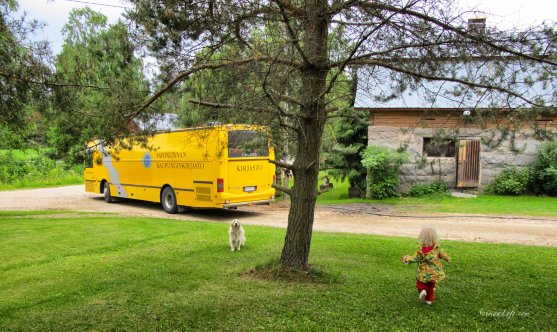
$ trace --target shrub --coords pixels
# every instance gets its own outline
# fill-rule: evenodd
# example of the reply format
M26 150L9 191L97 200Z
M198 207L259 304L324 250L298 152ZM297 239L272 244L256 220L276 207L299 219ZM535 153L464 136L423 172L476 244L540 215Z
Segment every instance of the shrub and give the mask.
M532 192L538 195L543 194L553 196L557 196L557 142L552 141L543 143L539 146L530 169L531 174L530 175L529 187Z
M503 170L502 172L498 174L493 182L489 184L486 189L486 193L498 195L519 195L523 194L526 190L528 185L529 179L529 169L527 168L519 169L515 167L511 167Z
M448 193L448 187L446 183L442 181L437 181L427 184L415 184L410 188L409 196L414 197L420 197L436 195L443 195Z
M362 153L362 164L367 170L367 179L366 198L381 199L397 196L396 189L400 183L399 174L399 169L402 164L409 161L408 154L404 152L395 151L384 147L374 146L368 146Z
M39 181L48 178L59 178L71 175L81 175L81 166L68 164L60 161L56 161L42 155L25 158L17 158L11 150L4 153L0 153L0 183L7 184L12 184L23 181Z
M28 167L24 160L16 159L12 151L8 151L8 152L0 154L0 183L12 183L15 179L23 177L28 171Z

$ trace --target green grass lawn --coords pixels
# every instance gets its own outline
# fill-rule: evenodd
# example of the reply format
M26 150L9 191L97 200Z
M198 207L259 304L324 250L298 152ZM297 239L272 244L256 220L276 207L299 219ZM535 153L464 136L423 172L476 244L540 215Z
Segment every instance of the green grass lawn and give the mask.
M3 156L8 154L11 153L14 158L22 160L34 157L38 157L40 154L45 153L51 150L52 149L11 149L13 150L0 149L0 156Z
M537 216L547 216L545 217L557 216L557 198L553 197L535 196L517 196L519 197L507 196L482 195L474 198L438 197L416 199L418 198L402 198L397 203L401 210L415 210L416 206L420 211L429 212L464 213L483 214L501 214Z
M83 175L69 172L65 175L61 176L47 176L40 178L36 178L24 179L18 180L9 184L0 182L0 191L12 190L41 188L56 187L72 185L83 184Z
M326 277L319 283L297 283L256 279L245 275L248 270L278 258L284 241L285 230L265 227L246 226L247 246L239 252L230 252L227 241L227 224L207 223L145 218L121 218L108 215L76 214L57 215L0 212L0 330L56 330L270 330L300 331L454 330L554 330L557 307L557 248L453 242L444 242L444 248L453 256L453 263L445 267L449 279L438 287L434 306L427 306L417 303L413 267L403 265L398 258L416 249L416 239L340 234L314 233L310 263Z
M391 198L383 200L351 199L348 198L348 182L338 182L333 180L334 184L334 188L330 191L319 196L317 202L320 204L336 204L359 203L382 204L392 205L396 206L397 211L403 213L407 211L420 212L437 212L471 214L496 214L519 215L540 216L553 217L557 216L557 198L553 197L535 196L506 196L482 195L472 198L461 198L446 196L436 196L419 198L405 197Z

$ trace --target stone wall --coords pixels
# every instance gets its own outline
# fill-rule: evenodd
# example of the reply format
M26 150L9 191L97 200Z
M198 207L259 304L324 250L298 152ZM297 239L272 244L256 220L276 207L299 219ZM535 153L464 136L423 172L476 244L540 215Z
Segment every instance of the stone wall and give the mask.
M423 137L432 137L435 129L427 128L417 128L411 129L381 126L369 126L368 133L368 145L374 145L388 147L394 149L404 146L409 154L410 162L401 167L401 192L407 192L414 183L428 183L438 180L444 181L451 187L455 187L456 177L456 157L422 157ZM540 142L532 138L527 134L517 134L514 140L514 148L508 138L495 147L493 143L491 148L486 144L481 144L480 155L480 184L479 191L486 187L505 167L512 166L522 167L531 163L534 154ZM455 134L459 138L489 140L493 135L500 138L500 133L495 129L490 130L470 129L461 129Z

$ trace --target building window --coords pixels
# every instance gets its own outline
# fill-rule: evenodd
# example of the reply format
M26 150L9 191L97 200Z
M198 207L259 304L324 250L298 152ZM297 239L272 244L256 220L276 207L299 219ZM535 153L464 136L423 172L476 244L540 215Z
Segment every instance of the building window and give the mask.
M444 140L440 142L435 140L430 137L423 137L423 150L422 154L427 157L455 157L456 149L456 145L454 140L450 139Z

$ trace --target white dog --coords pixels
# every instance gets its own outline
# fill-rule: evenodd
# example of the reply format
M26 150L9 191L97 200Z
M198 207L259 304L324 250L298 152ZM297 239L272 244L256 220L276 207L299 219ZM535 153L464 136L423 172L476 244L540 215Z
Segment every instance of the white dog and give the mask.
M231 249L231 251L240 250L242 245L244 245L246 240L244 231L242 226L239 220L235 219L231 222L229 229L229 241Z

